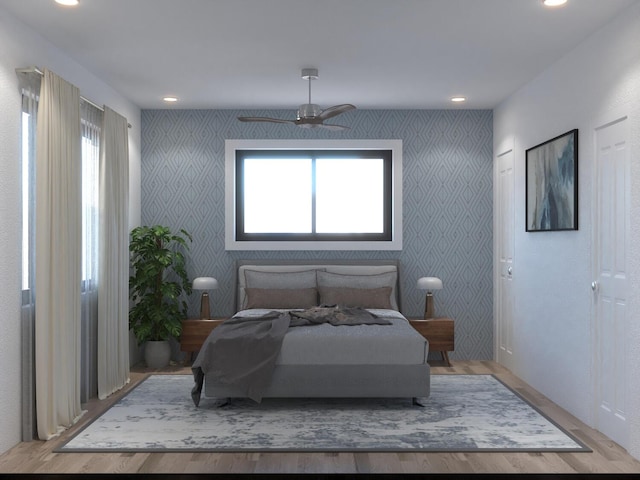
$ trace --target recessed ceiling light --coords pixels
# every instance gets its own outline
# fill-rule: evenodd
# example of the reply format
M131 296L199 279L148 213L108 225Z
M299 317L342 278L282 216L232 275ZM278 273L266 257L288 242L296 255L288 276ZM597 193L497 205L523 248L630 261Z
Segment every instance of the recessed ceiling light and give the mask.
M567 3L567 0L542 0L543 5L549 7L554 7L563 5Z
M164 101L170 103L177 102L178 100L178 98L174 96L166 96L162 98Z
M454 96L453 98L452 96L450 100L457 103L466 101L466 97L462 96Z
M79 0L55 0L55 2L61 5L68 6L76 6L79 4Z

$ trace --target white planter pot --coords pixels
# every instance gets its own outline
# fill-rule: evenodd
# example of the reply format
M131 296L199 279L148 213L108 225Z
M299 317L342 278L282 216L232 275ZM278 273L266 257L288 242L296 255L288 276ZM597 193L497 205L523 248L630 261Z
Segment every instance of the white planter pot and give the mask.
M144 356L146 364L149 368L159 369L164 368L169 365L171 353L170 345L168 341L147 341L145 345L145 351Z

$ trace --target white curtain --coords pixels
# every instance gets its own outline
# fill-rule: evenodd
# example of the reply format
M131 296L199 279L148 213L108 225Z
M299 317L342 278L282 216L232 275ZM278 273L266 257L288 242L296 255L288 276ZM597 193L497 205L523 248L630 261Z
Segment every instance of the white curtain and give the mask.
M102 399L121 388L129 381L129 337L128 314L129 243L128 210L129 186L128 141L128 124L126 119L106 106L103 115L102 135L100 145L100 257L98 307L98 397Z
M46 69L42 82L37 120L36 185L36 309L35 328L36 398L38 435L42 440L51 438L76 422L82 414L80 399L80 311L81 251L81 153L80 98L79 90Z

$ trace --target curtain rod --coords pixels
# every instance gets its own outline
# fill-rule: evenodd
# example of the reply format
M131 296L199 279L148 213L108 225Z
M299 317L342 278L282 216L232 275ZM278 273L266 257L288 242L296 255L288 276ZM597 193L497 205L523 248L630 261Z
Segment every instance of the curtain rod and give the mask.
M15 68L16 73L22 74L35 73L41 76L44 76L44 72L36 67L25 67L21 68ZM80 98L85 102L96 108L104 113L104 108L98 105L94 102L81 95ZM132 125L129 123L127 123L128 128L132 128Z

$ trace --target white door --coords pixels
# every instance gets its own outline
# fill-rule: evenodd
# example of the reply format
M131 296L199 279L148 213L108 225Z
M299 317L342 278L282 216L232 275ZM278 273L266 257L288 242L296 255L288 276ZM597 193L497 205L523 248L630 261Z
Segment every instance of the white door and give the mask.
M596 128L595 132L596 152L596 172L594 238L594 252L595 280L592 284L595 319L595 352L596 428L624 447L628 444L628 428L625 392L626 364L625 360L627 321L627 250L629 235L629 208L630 190L627 118L623 118Z
M514 256L514 153L512 148L498 154L496 159L498 167L497 223L497 232L498 240L497 244L498 274L496 320L496 361L509 369L513 369L513 292Z

